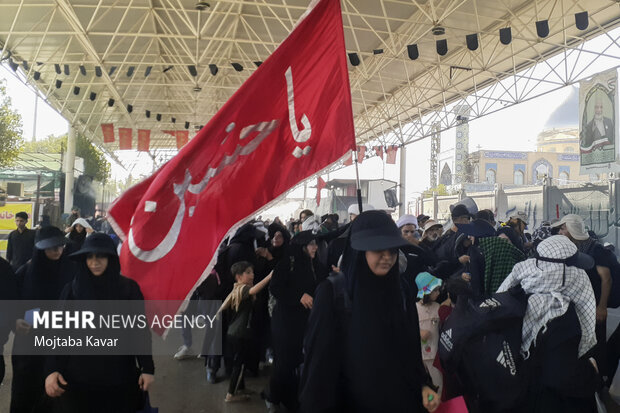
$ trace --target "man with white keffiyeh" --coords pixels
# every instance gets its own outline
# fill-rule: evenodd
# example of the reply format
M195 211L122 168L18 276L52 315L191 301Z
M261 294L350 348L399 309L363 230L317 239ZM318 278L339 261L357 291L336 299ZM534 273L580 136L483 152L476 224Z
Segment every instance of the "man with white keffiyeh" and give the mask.
M588 277L582 267L593 267L593 260L584 254L578 252L577 248L566 236L556 235L541 242L537 249L538 256L517 264L499 288L497 292L503 292L516 285L520 284L526 293L531 295L528 300L528 305L524 319L522 331L522 352L526 356L537 335L552 319L562 316L568 308L569 303L574 303L581 328L582 336L579 346L579 357L583 355L596 344L595 332L596 304L593 291Z
M580 411L572 409L585 399L587 404L593 399L594 389L587 385L580 385L581 390L588 386L588 392L576 395L572 388L586 376L592 377L591 382L596 382L596 374L585 358L579 359L595 346L596 302L590 281L584 269L593 267L594 263L591 257L578 251L577 247L566 236L556 235L546 239L539 244L533 258L516 264L513 270L499 287L498 292L506 291L510 288L520 284L524 291L529 295L527 307L523 322L521 351L524 359L528 360L533 353L535 361L529 361L538 371L531 376L539 380L535 397L527 397L538 401L535 407L530 407L529 411L546 411L540 406L566 405L568 410L551 410L555 411ZM558 372L557 366L568 366L573 366L567 371ZM567 330L573 331L572 336L564 335ZM556 387L563 380L564 389Z

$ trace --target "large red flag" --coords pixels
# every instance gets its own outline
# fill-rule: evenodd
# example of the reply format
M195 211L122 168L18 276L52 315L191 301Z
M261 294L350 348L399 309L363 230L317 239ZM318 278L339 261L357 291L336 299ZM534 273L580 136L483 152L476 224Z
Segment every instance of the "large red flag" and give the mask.
M182 300L188 298L194 287L208 275L214 263L217 248L228 232L256 214L259 210L298 183L324 169L355 148L353 119L341 13L339 0L321 0L298 24L288 37L239 89L199 133L171 160L149 178L126 192L116 200L109 213L111 223L124 240L121 255L122 272L140 283L146 300Z

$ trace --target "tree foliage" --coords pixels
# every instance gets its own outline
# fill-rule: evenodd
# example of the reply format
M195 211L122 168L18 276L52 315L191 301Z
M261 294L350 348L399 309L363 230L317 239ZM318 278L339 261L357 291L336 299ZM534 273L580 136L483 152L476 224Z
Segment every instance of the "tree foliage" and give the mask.
M0 82L0 166L10 166L18 157L23 142L22 133L23 135L21 117L12 107L11 100L7 93L4 81Z
M433 196L433 192L436 192L438 196L447 195L451 195L444 184L440 184L436 186L437 187L426 189L428 190L424 191L423 196L425 198L429 198Z
M92 176L94 180L105 182L109 176L110 172L110 164L106 159L102 151L95 146L85 137L78 133L76 141L76 156L84 159L84 174ZM44 140L33 142L27 142L24 146L24 152L51 153L65 153L67 145L67 134L59 137L51 136Z

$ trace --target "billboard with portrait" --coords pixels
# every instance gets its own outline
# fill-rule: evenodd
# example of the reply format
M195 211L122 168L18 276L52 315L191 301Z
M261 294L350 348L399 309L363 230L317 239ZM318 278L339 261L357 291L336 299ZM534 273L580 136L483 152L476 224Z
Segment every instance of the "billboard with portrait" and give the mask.
M580 118L580 173L584 175L596 173L620 172L619 139L617 116L617 70L613 69L606 72L601 73L588 80L580 82L579 96L580 100L579 108Z

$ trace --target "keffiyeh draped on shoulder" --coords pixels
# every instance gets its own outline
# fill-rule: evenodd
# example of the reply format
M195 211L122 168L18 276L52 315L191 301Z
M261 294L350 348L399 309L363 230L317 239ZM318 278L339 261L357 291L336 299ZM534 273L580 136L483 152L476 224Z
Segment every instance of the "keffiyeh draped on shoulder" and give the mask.
M561 263L547 262L532 258L517 264L499 288L498 292L505 291L519 283L527 294L531 294L523 322L521 351L527 359L531 345L535 343L537 335L552 320L565 314L570 303L574 303L576 312L580 323L582 335L579 346L579 358L596 344L595 330L596 314L596 303L591 285L586 272L581 269Z

